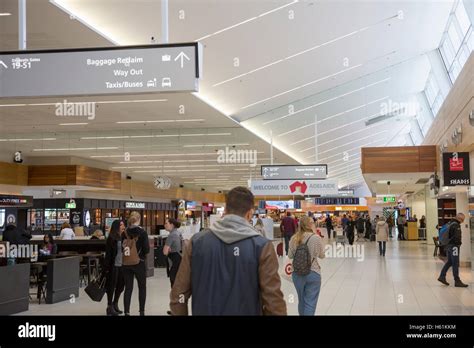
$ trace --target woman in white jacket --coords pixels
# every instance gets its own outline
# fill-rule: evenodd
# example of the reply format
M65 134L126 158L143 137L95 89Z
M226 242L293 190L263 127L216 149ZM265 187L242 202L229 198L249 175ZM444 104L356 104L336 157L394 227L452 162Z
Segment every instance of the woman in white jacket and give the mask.
M380 218L376 225L376 240L379 244L379 248L380 256L385 256L386 247L386 243L388 240L389 228L384 218Z

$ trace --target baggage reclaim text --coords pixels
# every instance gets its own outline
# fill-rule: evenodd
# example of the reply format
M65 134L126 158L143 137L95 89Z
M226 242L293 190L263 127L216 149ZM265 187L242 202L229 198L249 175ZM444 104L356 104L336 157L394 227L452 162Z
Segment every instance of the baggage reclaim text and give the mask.
M122 58L118 57L120 58L104 59L87 59L87 66L91 65L96 67L107 66L112 66L117 64L121 64L125 66L125 67L129 67L132 64L144 63L144 59L139 57L124 57Z

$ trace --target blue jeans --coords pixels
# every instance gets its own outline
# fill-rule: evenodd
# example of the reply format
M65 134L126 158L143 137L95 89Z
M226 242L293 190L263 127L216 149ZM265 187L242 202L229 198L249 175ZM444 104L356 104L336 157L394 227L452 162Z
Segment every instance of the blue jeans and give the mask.
M459 257L460 247L458 246L453 246L449 247L446 247L447 259L447 261L441 271L440 277L445 278L448 270L452 265L454 279L459 281ZM456 251L455 253L453 252Z
M285 245L285 250L287 256L288 254L289 246L289 242L292 236L293 235L286 235L285 233L284 237Z
M319 297L320 290L321 284L321 276L317 272L311 271L308 275L304 276L297 275L293 271L292 278L297 292L298 298L298 311L299 315L308 316L312 316L315 314L317 302Z

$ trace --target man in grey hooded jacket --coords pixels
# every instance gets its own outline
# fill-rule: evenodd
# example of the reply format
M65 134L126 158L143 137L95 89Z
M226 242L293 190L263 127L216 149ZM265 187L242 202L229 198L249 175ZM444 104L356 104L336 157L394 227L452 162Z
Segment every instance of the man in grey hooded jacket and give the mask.
M229 192L226 198L226 213L222 220L215 223L211 228L202 231L193 236L190 242L185 246L181 263L175 282L170 295L170 306L172 315L188 315L188 309L187 302L192 295L192 315L286 315L286 305L280 288L281 284L280 277L278 273L278 260L272 242L262 236L253 228L249 222L253 214L254 196L246 187L236 187Z

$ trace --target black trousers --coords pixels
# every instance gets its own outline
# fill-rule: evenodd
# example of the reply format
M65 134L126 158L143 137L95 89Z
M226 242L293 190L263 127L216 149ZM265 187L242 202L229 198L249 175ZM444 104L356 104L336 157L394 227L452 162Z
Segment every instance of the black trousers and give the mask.
M181 255L177 252L173 252L175 253L170 253L169 252L168 257L171 262L171 267L169 267L169 262L168 265L168 274L170 279L171 287L173 287L174 282L176 278L176 276L178 272L181 260Z
M144 261L140 261L140 263L136 265L130 266L122 266L122 270L125 284L124 303L124 312L128 314L130 313L130 306L134 283L134 276L137 280L139 292L139 312L145 312L146 292L146 267Z
M289 245L290 240L292 236L293 235L289 235L285 234L284 237L285 247L285 251L286 255L288 255Z
M348 241L350 245L353 245L354 239L354 232L350 233L347 234Z
M114 303L118 303L120 296L124 289L125 284L123 276L122 267L113 266L109 273L107 273L106 278L106 289L107 299L108 305L112 305Z
M398 229L399 234L398 235L398 239L403 240L405 240L404 233L404 225L399 224L397 227Z

